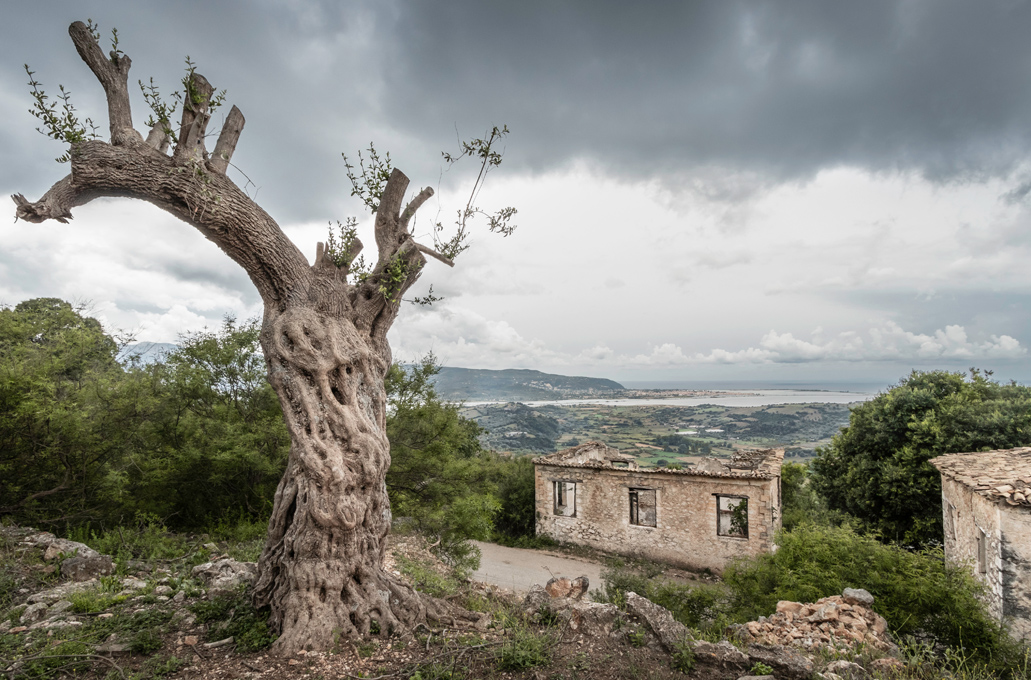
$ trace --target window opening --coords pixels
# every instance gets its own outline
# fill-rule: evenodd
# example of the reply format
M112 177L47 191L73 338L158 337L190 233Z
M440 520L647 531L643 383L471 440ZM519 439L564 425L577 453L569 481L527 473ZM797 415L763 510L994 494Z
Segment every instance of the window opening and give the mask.
M654 489L629 489L630 516L630 525L656 527L656 493Z
M978 572L982 574L987 573L987 535L982 529L978 528L977 541L977 552Z
M958 514L956 508L950 501L946 500L948 525L945 529L948 535L950 535L953 540L957 540L957 534Z
M717 495L717 533L721 536L748 538L748 497Z
M554 481L554 515L572 517L576 516L576 482Z

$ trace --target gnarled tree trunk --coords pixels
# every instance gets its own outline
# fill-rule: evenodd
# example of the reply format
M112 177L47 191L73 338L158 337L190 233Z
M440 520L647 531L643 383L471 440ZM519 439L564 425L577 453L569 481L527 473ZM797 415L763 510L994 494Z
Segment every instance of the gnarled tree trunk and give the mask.
M381 569L391 517L384 479L390 460L386 429L384 378L392 359L386 335L398 311L401 296L415 281L425 263L424 254L451 261L412 240L407 223L433 190L424 189L402 210L408 179L394 169L382 196L374 225L379 257L372 273L358 284L349 284L347 266L338 266L320 243L313 266L265 212L224 175L245 121L233 106L211 157L203 147L212 87L200 74L191 74L177 140L170 156L168 122L158 121L145 140L132 126L127 87L130 58L116 51L106 58L87 26L76 21L69 31L79 54L97 76L108 95L111 141L81 141L71 145L71 172L35 203L15 194L18 218L31 222L71 219L71 209L102 196L122 196L147 200L197 228L246 270L265 302L261 342L267 360L269 380L279 397L292 440L287 470L277 490L266 546L260 559L255 603L270 606L279 652L330 648L337 638L410 628L428 617L453 615L443 603L422 597ZM343 259L352 261L362 246L357 240Z

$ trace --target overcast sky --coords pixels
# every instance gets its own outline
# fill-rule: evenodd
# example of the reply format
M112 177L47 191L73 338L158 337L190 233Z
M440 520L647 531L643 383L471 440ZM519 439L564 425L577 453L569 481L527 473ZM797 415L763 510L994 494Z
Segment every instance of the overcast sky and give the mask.
M412 359L432 350L448 365L487 368L521 367L626 380L806 380L895 382L913 369L983 367L1005 379L1031 379L1031 5L1018 1L778 2L438 1L67 2L0 2L0 194L24 193L34 201L67 172L60 144L35 132L23 63L51 92L64 83L78 108L106 130L106 109L99 86L66 35L69 23L92 17L106 37L117 26L121 49L133 59L131 81L153 78L167 93L180 81L186 54L248 119L230 171L312 259L329 221L355 215L370 222L350 192L340 152L352 155L373 141L420 187L437 187L439 196L424 207L420 230L436 218L448 222L469 191L472 167L442 173L440 153L496 125L509 125L504 161L479 197L484 209L516 206L518 230L507 240L479 230L453 271L431 261L415 294L432 283L443 304L404 309L391 335L397 359ZM192 229L146 204L108 198L77 209L71 225L11 223L0 229L0 303L47 295L88 302L108 328L135 331L142 340L174 342L180 333L216 327L225 313L244 318L261 314L258 295L241 269ZM147 108L136 95L134 119L142 130Z

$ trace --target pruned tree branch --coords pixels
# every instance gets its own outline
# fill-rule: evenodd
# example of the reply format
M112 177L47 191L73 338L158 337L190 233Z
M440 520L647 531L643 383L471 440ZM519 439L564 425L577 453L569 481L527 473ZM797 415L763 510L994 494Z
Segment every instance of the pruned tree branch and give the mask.
M229 112L210 160L209 167L212 171L225 174L241 134L245 121L242 113L235 104Z
M407 234L407 230L401 223L400 215L402 202L409 183L408 177L395 167L391 173L381 196L375 219L375 235L379 251L378 264L382 264L389 260L402 244Z
M160 121L153 125L145 141L147 145L158 150L163 154L167 153L171 138L166 129L164 122Z
M419 251L434 258L451 267L455 266L454 261L433 249L421 244L417 243L415 244Z
M401 226L407 230L410 221L418 209L430 198L435 194L431 187L425 187L406 207L400 218Z
M210 116L209 105L214 88L203 75L191 71L185 82L187 90L184 98L182 115L177 145L173 153L173 158L178 162L190 160L203 161L207 155L204 145L204 137Z
M128 56L113 51L110 59L104 56L103 52L90 30L82 21L76 21L69 26L69 33L79 55L97 77L104 89L106 94L110 127L110 140L113 145L131 145L142 141L142 136L133 128L127 82L131 61Z

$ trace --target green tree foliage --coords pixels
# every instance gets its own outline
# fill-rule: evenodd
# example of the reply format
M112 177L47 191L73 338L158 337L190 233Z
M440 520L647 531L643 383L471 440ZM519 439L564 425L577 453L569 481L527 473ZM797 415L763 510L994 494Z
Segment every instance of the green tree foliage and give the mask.
M495 537L508 543L525 537L529 538L535 536L535 472L531 457L527 456L519 457L503 458L499 460L500 470L497 493L500 504L500 510L495 518Z
M481 448L478 438L481 430L475 423L460 416L457 405L441 401L433 387L432 378L439 370L432 353L417 365L406 367L396 364L391 367L386 380L389 409L387 428L391 446L391 463L386 479L394 515L405 519L436 543L434 549L442 558L461 568L476 569L479 559L478 550L467 540L490 538L494 516L501 507L495 495L497 470L496 458Z
M124 396L118 388L122 370L116 360L117 344L106 335L98 321L84 316L68 303L52 297L24 301L12 309L0 309L0 514L11 514L35 520L66 518L87 518L96 513L105 484L105 465L119 454L127 437Z
M161 517L173 528L198 528L225 517L267 518L275 489L284 471L289 450L289 439L277 398L266 378L266 367L258 346L259 324L254 320L240 324L228 316L220 329L181 336L179 346L154 365L137 367L132 374L142 393L150 392L149 408L141 414L147 440L131 452L114 473L119 477L117 506L125 513L143 512Z
M22 521L107 525L142 518L175 529L198 530L218 523L265 520L289 454L289 440L277 397L266 380L266 367L258 348L259 324L227 318L219 329L182 336L178 348L152 363L117 361L118 347L97 322L57 299L38 299L0 311L0 512ZM386 382L390 407L387 422L393 462L386 480L396 517L430 536L441 556L468 569L478 558L468 539L490 539L497 518L499 531L512 538L534 534L534 469L529 459L510 459L485 451L479 443L480 427L459 415L458 405L442 402L432 387L438 368L432 354L414 367L392 366Z
M926 546L942 540L941 486L939 473L927 460L946 453L987 451L1031 444L1031 388L1013 384L1002 384L972 368L970 375L940 371L913 373L890 390L851 410L849 425L836 435L829 446L819 449L812 465L812 487L825 498L830 508L850 513L886 540Z

